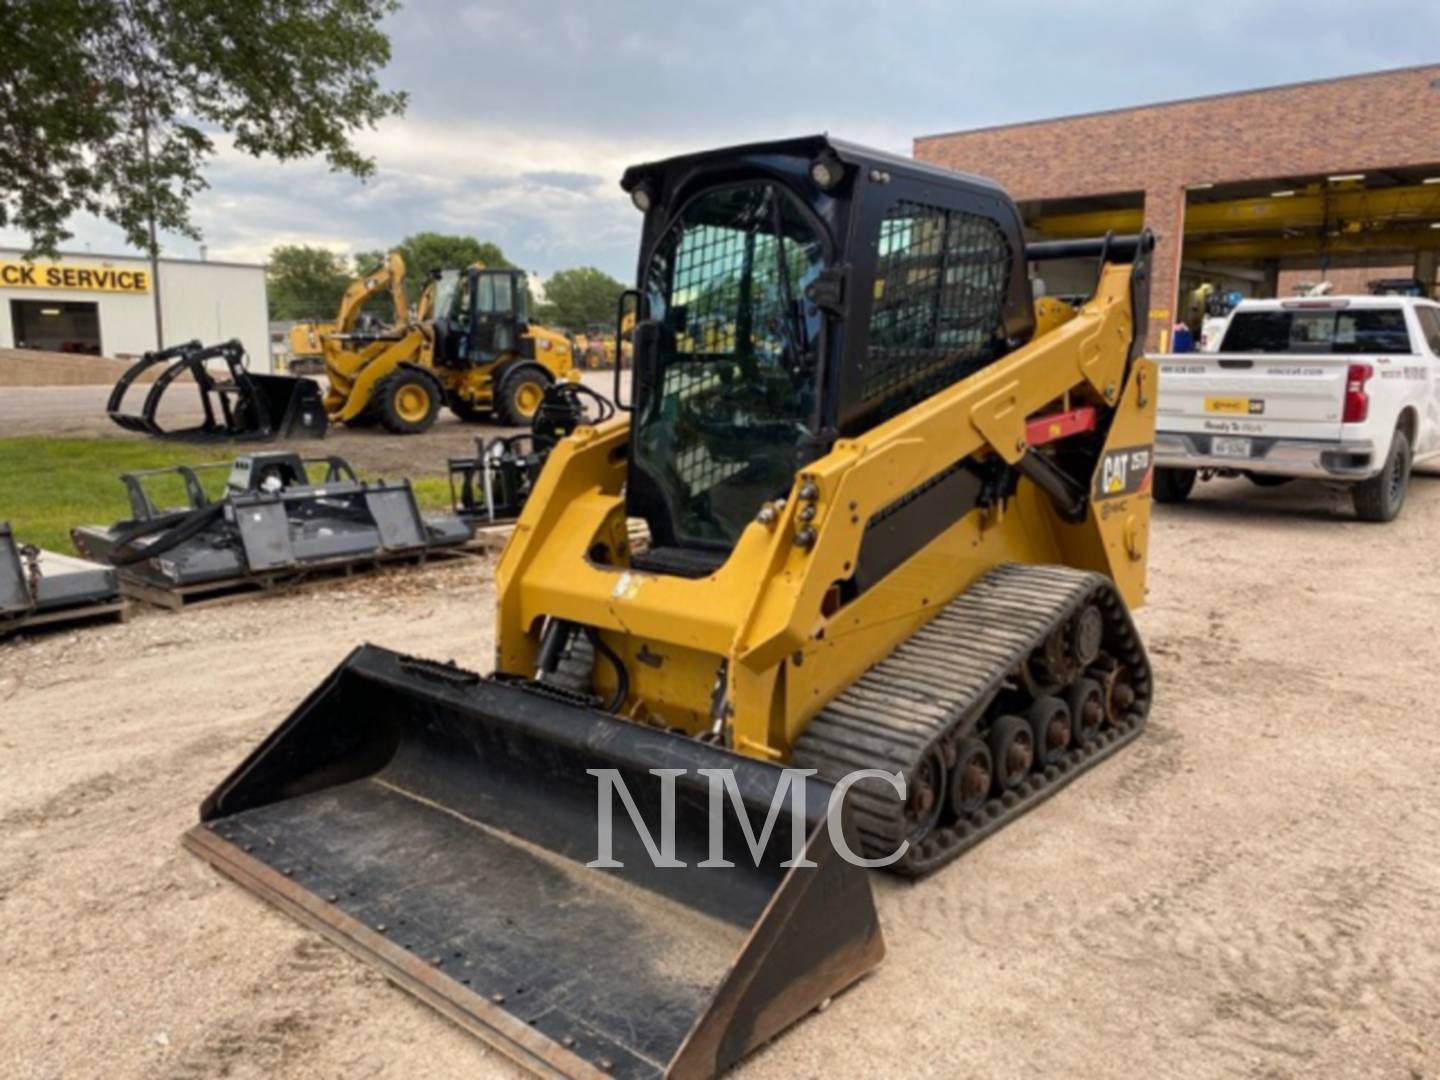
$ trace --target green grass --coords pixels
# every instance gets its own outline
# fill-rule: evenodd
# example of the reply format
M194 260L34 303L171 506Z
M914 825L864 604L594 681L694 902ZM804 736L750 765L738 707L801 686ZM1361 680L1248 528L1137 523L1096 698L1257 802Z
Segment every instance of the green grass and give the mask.
M62 552L71 552L70 527L82 524L107 525L130 516L125 487L119 479L121 473L189 464L227 463L237 454L235 447L125 440L22 437L0 439L0 521L10 521L19 541ZM413 481L418 501L425 510L449 507L449 487L444 477L424 477ZM146 484L153 500L160 506L185 506L184 489L178 477L165 477ZM212 496L224 488L225 468L209 468L197 473Z

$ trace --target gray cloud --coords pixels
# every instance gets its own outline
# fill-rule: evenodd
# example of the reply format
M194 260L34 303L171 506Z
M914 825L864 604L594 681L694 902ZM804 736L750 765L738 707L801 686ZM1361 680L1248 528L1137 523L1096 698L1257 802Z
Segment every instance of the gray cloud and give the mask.
M587 191L605 184L605 178L597 175L557 170L553 171L531 172L522 174L520 178L538 186L551 187L574 191Z
M361 138L378 163L378 175L365 185L310 163L279 166L224 152L210 171L211 188L195 205L212 257L259 259L277 242L312 242L344 250L372 249L424 228L469 233L497 242L518 263L545 274L572 265L595 264L624 279L633 275L639 219L616 184L625 164L706 146L822 130L905 153L914 135L1429 62L1440 34L1440 7L1397 0L1311 0L1302 7L1222 0L1185 8L1142 0L896 0L886 5L867 0L689 0L534 0L502 2L411 0L391 22L394 58L384 80L412 94L409 115ZM78 220L73 247L120 248L114 228ZM195 244L176 240L167 250L192 255ZM0 243L25 239L0 231Z

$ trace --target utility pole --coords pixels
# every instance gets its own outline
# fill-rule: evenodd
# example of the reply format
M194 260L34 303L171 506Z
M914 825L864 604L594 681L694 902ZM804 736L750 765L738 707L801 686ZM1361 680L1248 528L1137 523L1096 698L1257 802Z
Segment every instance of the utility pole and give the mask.
M141 114L142 160L146 175L146 185L149 198L147 212L148 245L150 260L150 284L152 293L157 351L165 348L162 304L158 260L158 243L155 216L154 179L151 167L149 109L145 89L142 81L141 90Z

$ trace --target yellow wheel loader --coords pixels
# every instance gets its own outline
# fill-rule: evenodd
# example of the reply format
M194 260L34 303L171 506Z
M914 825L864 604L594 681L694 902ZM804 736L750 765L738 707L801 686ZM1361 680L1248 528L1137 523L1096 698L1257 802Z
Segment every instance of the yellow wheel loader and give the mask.
M524 271L480 266L438 272L424 292L414 320L409 319L403 285L405 266L399 253L391 253L384 264L350 284L332 329L322 335L329 388L325 401L331 421L360 424L378 421L394 433L411 434L429 430L444 405L465 421L492 418L507 426L527 426L540 405L546 387L573 372L572 350L566 335L530 324ZM382 290L392 293L398 321L378 333L357 333L356 325L362 305Z
M919 877L939 869L1137 737L1152 703L1151 670L1129 612L1144 595L1156 377L1140 351L1147 320L1149 235L1027 246L1015 204L993 183L818 136L695 154L628 170L622 184L645 215L636 291L633 398L615 420L577 430L552 450L497 567L496 669L488 676L369 645L357 649L205 802L187 845L252 890L384 970L387 977L543 1076L700 1077L720 1072L871 970L884 953L865 867ZM1058 258L1094 260L1099 281L1083 305L1033 301L1029 266ZM648 525L648 544L631 546L631 520Z

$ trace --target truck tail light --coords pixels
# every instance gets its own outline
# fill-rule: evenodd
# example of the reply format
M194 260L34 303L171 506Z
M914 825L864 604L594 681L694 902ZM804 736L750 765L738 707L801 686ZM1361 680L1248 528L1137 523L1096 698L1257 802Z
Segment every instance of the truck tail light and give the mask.
M1364 422L1368 417L1369 398L1365 386L1375 373L1371 364L1357 363L1349 365L1347 373L1342 423L1355 423Z

